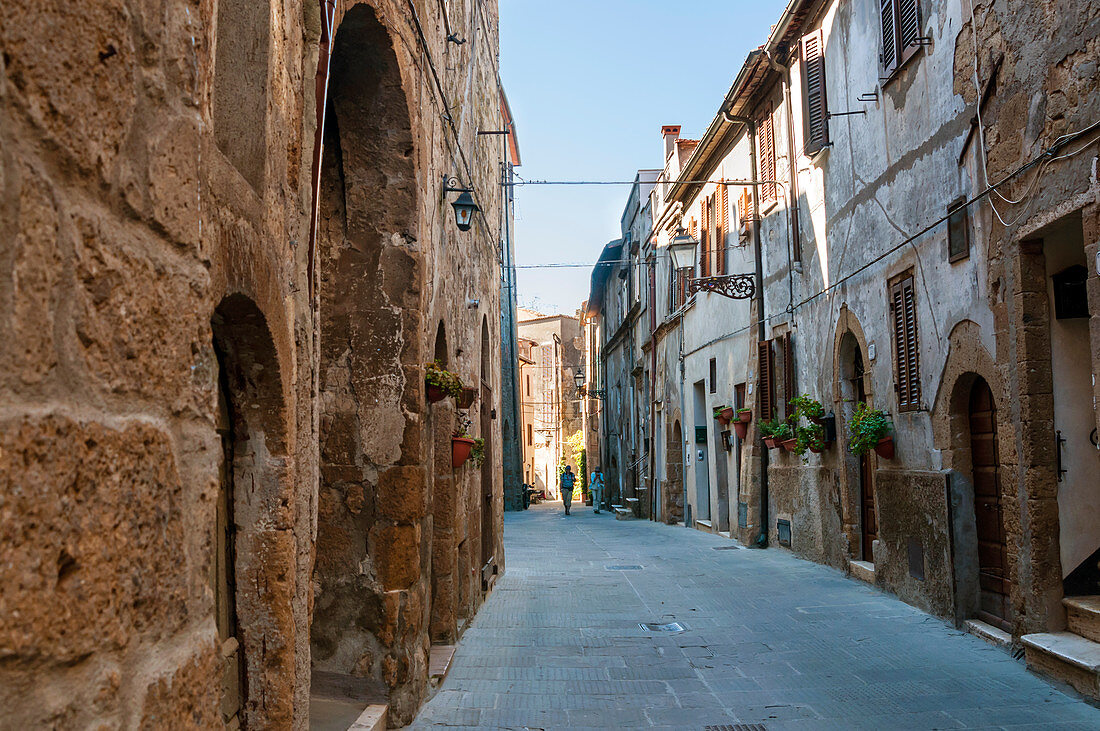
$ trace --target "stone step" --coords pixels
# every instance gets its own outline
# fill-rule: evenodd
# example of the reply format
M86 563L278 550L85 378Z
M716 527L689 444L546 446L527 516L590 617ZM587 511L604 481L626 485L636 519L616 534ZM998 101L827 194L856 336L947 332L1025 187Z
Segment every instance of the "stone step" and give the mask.
M614 508L616 520L631 520L635 519L635 515L631 509L620 506Z
M388 727L388 705L376 704L367 707L351 726L349 726L348 731L385 731Z
M1032 670L1069 684L1079 692L1093 699L1100 699L1100 644L1070 632L1024 634L1020 639L1024 646L1027 665Z
M1067 612L1068 629L1072 632L1100 644L1100 596L1064 597L1063 602Z

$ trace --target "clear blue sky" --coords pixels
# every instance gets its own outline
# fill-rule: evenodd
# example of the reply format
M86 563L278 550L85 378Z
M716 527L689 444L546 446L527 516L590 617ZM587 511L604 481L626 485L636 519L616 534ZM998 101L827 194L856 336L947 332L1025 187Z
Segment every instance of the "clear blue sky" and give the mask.
M575 180L631 180L638 169L663 167L661 125L681 124L683 137L698 138L709 125L749 51L763 43L786 3L782 0L500 0L501 75L516 122L523 165L516 171L526 179ZM619 236L619 222L629 189L625 186L548 187L534 186L516 188L516 257L518 265L595 261L605 243ZM587 298L591 269L519 269L519 302L547 313L571 313Z

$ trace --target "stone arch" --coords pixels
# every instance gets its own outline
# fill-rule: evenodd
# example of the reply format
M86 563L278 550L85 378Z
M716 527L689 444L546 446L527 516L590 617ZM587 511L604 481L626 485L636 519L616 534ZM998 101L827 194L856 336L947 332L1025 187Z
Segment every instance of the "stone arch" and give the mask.
M433 360L439 363L444 367L448 367L450 362L447 344L446 330L444 322L440 320L436 333L433 354Z
M974 517L974 495L972 443L969 419L970 400L976 384L984 382L992 393L996 416L997 450L1002 457L1002 472L1000 479L1003 519L1010 552L1009 577L1013 587L1012 608L1017 617L1022 616L1022 598L1019 589L1017 552L1012 548L1020 545L1020 504L1012 490L1016 466L1011 457L1015 452L1010 410L1003 407L1007 402L1005 388L995 363L982 341L980 325L970 320L962 320L953 327L948 337L948 350L931 414L933 443L940 452L944 470L950 473L950 501L955 587L955 619L960 622L974 615L978 604L977 548Z
M403 719L418 702L418 680L427 674L420 642L428 590L422 537L428 528L422 355L421 304L422 257L416 244L418 204L414 140L409 107L393 35L372 6L358 2L340 16L332 48L320 178L318 240L320 279L320 476L311 645L314 671L354 676L376 682L390 697L393 716Z
M292 726L295 682L295 633L292 604L295 593L295 551L292 471L289 458L283 385L275 347L266 317L252 300L238 293L223 298L212 318L214 347L219 365L220 401L225 408L218 425L223 441L223 467L219 495L227 500L224 528L214 527L214 576L217 622L223 653L233 663L233 644L239 643L236 660L242 685L242 725ZM219 591L217 573L223 569L230 578L228 596ZM231 485L248 485L248 490L233 490Z
M862 327L857 318L846 305L842 305L834 333L833 360L833 410L836 417L838 486L842 528L847 544L845 551L846 557L871 561L871 556L863 556L862 535L863 522L861 476L865 484L870 483L870 489L873 493L873 470L867 470L860 457L848 451L846 426L854 414L857 402L862 395L869 407L874 405L874 391L866 338Z

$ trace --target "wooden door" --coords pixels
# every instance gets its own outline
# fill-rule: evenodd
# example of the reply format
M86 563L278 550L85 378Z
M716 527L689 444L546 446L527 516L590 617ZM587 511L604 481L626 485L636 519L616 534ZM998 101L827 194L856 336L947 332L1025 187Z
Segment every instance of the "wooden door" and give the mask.
M859 455L859 469L861 544L861 556L864 561L874 563L873 544L877 537L877 525L872 464L870 454L866 453ZM857 403L866 402L867 397L864 381L865 370L858 346L855 351L853 369L854 373L853 382Z
M492 401L492 390L483 380L481 388L480 435L484 442L484 457L481 468L481 523L480 527L481 553L481 562L483 573L494 561L493 530L493 464L491 407Z
M221 438L223 454L219 469L219 487L216 504L216 518L214 540L214 559L211 563L211 584L214 590L216 621L223 664L221 669L223 694L221 706L222 718L228 730L240 728L240 714L245 693L244 666L240 644L237 636L237 618L235 596L235 538L236 528L233 516L233 475L234 439L229 409L224 390L220 388L217 429Z
M974 501L978 551L980 597L978 614L983 620L1009 630L1010 611L1009 600L1011 589L1008 570L1007 547L1004 525L998 464L995 407L990 388L984 380L978 379L972 387L969 403L969 421L973 469Z

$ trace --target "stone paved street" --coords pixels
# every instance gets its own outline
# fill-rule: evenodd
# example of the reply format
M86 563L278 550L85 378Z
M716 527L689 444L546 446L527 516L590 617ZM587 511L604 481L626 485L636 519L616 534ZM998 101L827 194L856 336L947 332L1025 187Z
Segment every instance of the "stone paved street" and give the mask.
M650 727L700 730L709 725L761 723L768 729L899 729L994 728L1100 729L1100 711L1034 676L1008 654L834 570L794 558L783 551L735 549L728 539L646 521L620 521L579 508L568 519L561 516L559 503L505 515L507 573L463 637L447 679L411 727L550 729ZM685 624L682 633L643 632L641 622Z

